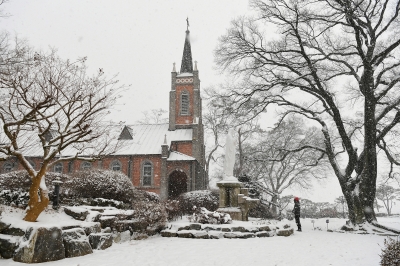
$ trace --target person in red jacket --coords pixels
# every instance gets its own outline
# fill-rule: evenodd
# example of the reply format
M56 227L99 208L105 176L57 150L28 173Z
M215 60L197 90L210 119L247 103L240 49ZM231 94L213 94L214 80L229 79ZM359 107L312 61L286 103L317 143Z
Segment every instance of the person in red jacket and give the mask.
M297 231L302 231L301 227L300 218L300 204L299 199L300 198L296 197L294 199L294 207L292 211L293 214L294 212L295 218L295 219L298 229Z

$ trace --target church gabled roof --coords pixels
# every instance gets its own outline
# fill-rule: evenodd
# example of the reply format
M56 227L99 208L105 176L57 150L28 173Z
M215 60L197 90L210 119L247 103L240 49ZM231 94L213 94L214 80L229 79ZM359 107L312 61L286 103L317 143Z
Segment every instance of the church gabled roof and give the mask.
M193 65L191 49L190 38L190 33L188 29L186 32L186 34L184 48L181 65L180 73L193 73Z

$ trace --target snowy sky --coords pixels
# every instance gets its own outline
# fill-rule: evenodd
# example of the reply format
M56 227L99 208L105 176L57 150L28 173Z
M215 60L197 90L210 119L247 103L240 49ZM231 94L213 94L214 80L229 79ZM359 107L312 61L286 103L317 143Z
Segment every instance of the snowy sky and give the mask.
M131 124L142 117L142 111L158 108L168 109L168 101L170 86L170 74L175 61L179 70L183 50L186 27L186 18L189 17L193 60L197 60L203 89L223 82L225 78L216 70L213 55L219 36L225 33L232 19L250 12L247 0L204 0L200 1L188 0L171 0L167 1L157 0L146 1L130 0L117 0L113 1L97 0L86 1L80 0L38 0L34 1L22 0L11 0L2 6L3 10L11 16L1 19L0 27L22 38L26 38L33 47L46 50L50 47L57 48L62 57L72 60L84 56L88 57L87 63L91 70L95 71L101 68L109 75L117 74L121 84L132 85L130 89L124 92L122 98L114 108L113 119ZM299 191L290 191L291 194L317 201L331 201L341 195L339 184L333 176L321 186L317 184L313 192Z

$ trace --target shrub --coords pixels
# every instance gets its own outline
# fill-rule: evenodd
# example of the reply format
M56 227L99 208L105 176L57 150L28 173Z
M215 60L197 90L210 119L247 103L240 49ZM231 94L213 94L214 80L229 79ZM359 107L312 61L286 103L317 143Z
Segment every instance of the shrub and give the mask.
M384 249L382 249L382 254L380 255L381 259L380 265L383 266L396 266L400 265L400 241L389 238L384 240Z
M131 181L126 175L121 172L115 171L95 169L96 170L81 171L74 173L71 178L63 184L63 196L70 198L98 198L111 199L128 203L130 203L135 196L135 190Z
M21 170L19 171L15 171L3 174L0 175L0 198L2 198L3 203L7 205L20 207L25 208L29 200L29 191L31 184L31 178L25 170ZM70 177L59 173L49 172L45 176L46 184L49 190L49 197L51 201L53 198L54 184L53 186L52 181L57 180L64 182Z
M200 190L196 191L193 191L181 194L178 198L180 209L181 214L192 214L195 207L203 207L210 211L214 211L218 209L219 201L218 193L216 191L204 190Z
M212 212L203 207L199 207L201 208L195 208L195 212L190 217L189 215L189 220L192 222L200 223L205 224L228 224L232 223L232 220L229 214L217 212L216 211Z
M145 221L150 227L157 228L157 230L162 230L165 226L167 219L167 213L164 206L161 202L151 201L143 197L142 199L132 202L131 207L135 211L134 216L135 219L139 219L141 221Z

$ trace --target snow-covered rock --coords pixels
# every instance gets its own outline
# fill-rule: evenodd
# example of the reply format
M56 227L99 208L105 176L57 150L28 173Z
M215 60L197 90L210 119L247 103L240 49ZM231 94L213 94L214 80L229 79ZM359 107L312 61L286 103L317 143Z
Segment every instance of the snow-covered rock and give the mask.
M82 256L93 253L92 249L87 236L82 228L76 228L72 229L66 230L62 232L62 236L65 250L65 257L70 258L68 257L73 257Z

